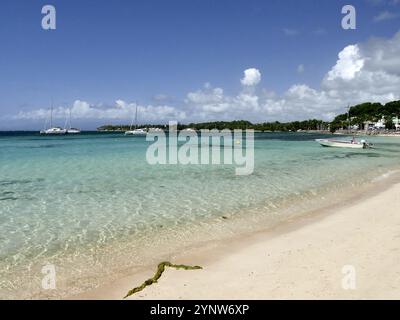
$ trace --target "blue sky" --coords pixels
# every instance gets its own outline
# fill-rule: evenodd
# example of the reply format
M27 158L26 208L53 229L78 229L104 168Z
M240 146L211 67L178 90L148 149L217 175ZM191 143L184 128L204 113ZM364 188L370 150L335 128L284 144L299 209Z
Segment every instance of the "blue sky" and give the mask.
M317 0L235 0L188 0L94 1L90 0L27 1L3 0L0 4L0 130L41 128L45 117L44 111L53 99L61 125L64 108L74 108L74 123L84 128L91 129L102 123L128 123L135 101L139 103L143 122L164 122L175 117L181 122L215 120L248 119L253 121L288 120L292 119L313 116L329 117L340 108L337 100L319 101L328 90L322 87L324 78L337 62L339 53L349 45L360 44L361 60L370 61L367 52L372 55L368 42L371 37L378 37L384 41L390 41L400 29L400 0L365 0L351 1ZM317 91L315 101L304 100L304 106L287 105L290 88L295 85L302 85L303 93L315 95L306 88ZM41 27L41 7L46 4L53 4L57 11L57 29L44 31ZM341 8L346 4L352 4L357 9L357 30L343 30L341 26ZM250 68L256 68L262 76L256 88L245 86L240 81L244 76L243 71ZM320 114L307 112L307 104L319 104L323 104ZM371 99L383 99L397 95L387 89L384 97L371 94ZM388 74L397 76L397 70L385 70ZM111 109L125 109L116 114ZM331 111L325 104L333 104ZM293 111L304 108L304 113Z

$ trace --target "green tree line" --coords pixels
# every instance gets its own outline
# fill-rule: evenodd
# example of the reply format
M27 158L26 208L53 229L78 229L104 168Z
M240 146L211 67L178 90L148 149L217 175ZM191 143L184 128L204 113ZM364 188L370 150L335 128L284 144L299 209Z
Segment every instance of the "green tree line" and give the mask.
M253 129L259 131L274 131L325 130L329 130L333 132L339 129L348 127L348 113L339 114L332 122L326 122L322 120L314 119L301 121L285 122L276 122L253 123L244 120L230 121L221 121L198 123L194 123L184 124L178 123L177 129L180 130L191 128L198 130L205 129L216 129L220 130L227 129L231 130L238 129ZM394 101L384 104L367 102L350 107L349 111L350 121L350 125L357 125L362 128L365 121L376 122L383 117L386 119L386 128L391 129L395 127L391 118L400 117L400 101ZM130 129L130 125L106 125L98 128L99 131L125 131ZM151 124L142 124L137 128L160 128L168 131L168 125L161 124L157 125Z
M248 121L243 120L233 121L222 121L198 123L194 123L184 124L178 123L177 128L178 130L182 130L190 128L197 130L206 129L210 130L214 129L221 130L227 129L231 130L240 129L244 130L247 129L253 129L259 131L287 131L310 130L327 130L330 124L321 120L313 119L311 120L288 122L269 122L254 124ZM130 125L106 125L98 128L99 131L125 131L130 129ZM164 125L155 125L145 124L137 127L140 128L155 128L168 129L168 126Z

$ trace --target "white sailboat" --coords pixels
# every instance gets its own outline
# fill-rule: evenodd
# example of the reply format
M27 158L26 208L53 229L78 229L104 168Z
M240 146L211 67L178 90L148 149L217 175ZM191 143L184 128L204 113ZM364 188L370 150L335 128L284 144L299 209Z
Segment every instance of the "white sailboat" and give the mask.
M141 128L137 128L137 124L138 108L137 104L136 103L135 120L135 129L133 129L133 121L132 121L130 126L130 130L126 131L125 134L125 135L134 136L145 136L147 135L147 131L146 130Z
M40 131L40 134L49 135L65 135L67 132L67 130L60 127L53 127L53 104L51 105L50 118L50 127L46 129L47 119L46 120L44 129Z
M68 134L79 134L81 133L80 129L74 128L72 127L71 122L71 109L69 109L68 127L68 129L66 129L67 133ZM64 127L67 128L67 125Z

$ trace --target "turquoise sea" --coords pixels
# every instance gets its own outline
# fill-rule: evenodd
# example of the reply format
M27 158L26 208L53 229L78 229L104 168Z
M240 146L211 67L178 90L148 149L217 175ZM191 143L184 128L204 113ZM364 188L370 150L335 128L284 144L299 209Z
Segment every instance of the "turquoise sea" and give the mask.
M257 133L255 141L255 170L251 176L235 176L233 165L148 165L145 155L149 143L142 137L127 137L117 133L84 133L78 136L44 137L34 133L4 133L0 134L0 298L33 298L64 297L90 289L159 261L201 241L216 239L274 224L327 202L330 194L348 193L397 168L400 163L400 137L380 137L368 138L377 148L368 150L321 148L313 139L327 136L303 133ZM41 286L43 265L53 264L57 273L57 289L44 291Z

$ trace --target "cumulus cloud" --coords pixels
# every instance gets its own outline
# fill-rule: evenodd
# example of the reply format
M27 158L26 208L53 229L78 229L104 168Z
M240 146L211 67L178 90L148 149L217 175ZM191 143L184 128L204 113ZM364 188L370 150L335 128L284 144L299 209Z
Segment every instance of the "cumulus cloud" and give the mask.
M200 110L203 113L219 113L227 111L229 109L230 101L225 97L224 92L222 88L212 88L210 84L206 83L203 89L193 92L188 93L185 101L187 105L196 106L201 106Z
M356 73L360 71L363 67L365 62L360 56L359 51L359 47L356 45L350 45L345 48L339 53L339 59L334 67L328 72L327 77L327 81L335 81L338 79L351 80L355 77Z
M330 120L337 114L343 112L348 104L355 104L368 101L385 103L389 101L400 99L400 32L390 38L372 38L365 42L348 45L339 52L337 60L327 72L321 81L320 87L313 88L303 83L293 84L285 92L278 94L267 88L257 88L261 80L261 71L255 68L251 68L244 71L244 77L240 80L243 86L237 94L227 94L222 87L214 87L208 82L200 89L187 93L185 99L174 106L165 104L155 105L138 105L141 122L165 122L169 120L177 120L182 122L245 119L256 122L269 121L288 121L315 118ZM86 101L76 100L72 106L72 113L74 118L85 119L102 119L106 120L115 119L128 123L134 114L137 104L123 100L118 100L112 105L93 105ZM43 119L48 117L49 112L46 108L25 112L19 112L13 119ZM56 107L54 113L55 118L65 119L68 111L66 107Z
M210 84L206 84L203 89L193 92L188 93L185 102L187 106L191 111L192 117L199 120L219 119L224 120L239 118L244 118L259 109L259 100L261 99L250 90L244 90L235 96L229 96L224 94L224 90L221 88L213 88Z
M244 77L241 79L241 83L245 86L254 86L258 84L261 80L261 74L259 70L255 68L250 68L244 71Z
M399 98L400 86L400 33L398 33L391 39L372 38L367 42L346 47L339 55L339 59L336 64L323 80L322 88L332 96L336 96L340 94L343 98L355 102L361 102L371 100L385 102L389 100L393 100Z
M339 52L337 62L326 74L322 81L320 89L313 89L305 85L294 85L280 98L268 101L267 111L276 114L276 110L304 118L311 117L330 119L338 112L343 112L344 108L348 103L355 104L369 101L385 103L389 101L400 99L400 33L397 33L392 39L373 38L366 42L347 46Z
M79 119L130 120L134 116L136 109L136 105L138 108L138 112L142 121L148 121L183 120L186 118L185 112L174 107L165 105L160 105L156 106L150 105L139 105L135 103L130 103L123 100L116 100L113 106L101 106L93 105L86 101L76 100L70 108L61 106L53 109L53 119L66 119L70 109L71 111L72 118ZM37 120L49 118L50 111L43 108L27 112L23 110L11 118L15 120Z
M187 103L200 113L205 114L212 118L227 119L245 118L254 121L266 121L279 120L286 121L316 118L331 120L336 114L344 112L347 104L355 104L368 101L385 103L389 101L400 99L400 33L397 33L392 39L373 38L366 42L347 46L339 52L337 61L326 74L322 80L320 88L312 88L305 84L293 84L284 94L278 95L265 89L259 92L245 90L235 96L226 96L221 88L210 89L198 91L195 95L189 94L188 98L195 96L202 99L187 99Z

